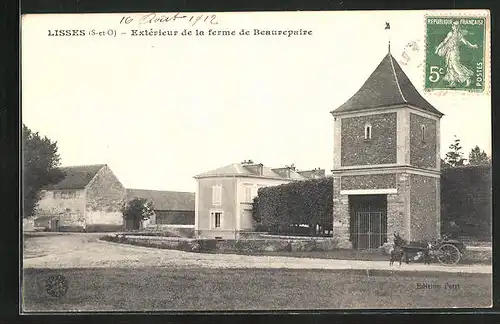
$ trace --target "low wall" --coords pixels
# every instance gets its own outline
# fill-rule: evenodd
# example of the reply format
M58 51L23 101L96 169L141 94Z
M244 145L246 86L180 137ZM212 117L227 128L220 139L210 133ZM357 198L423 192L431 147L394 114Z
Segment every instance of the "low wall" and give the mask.
M279 235L269 234L261 233L259 237L273 239L271 238L278 239L285 239L302 240L300 241L309 240L319 240L317 241L324 240L330 240L330 238L323 237L317 236L297 236Z
M124 225L106 224L90 224L92 225L87 225L85 229L85 232L112 232L123 231L124 229Z
M172 233L179 236L183 237L194 238L195 236L195 232L194 225L173 225L171 224L167 225L155 224L151 224L141 229L146 232L157 233L161 233L165 234ZM169 235L164 235L167 236Z
M279 251L296 252L329 251L337 249L337 243L335 239L321 240L280 240L276 239L228 240L202 239L178 238L165 238L157 236L148 237L123 234L117 234L113 235L108 235L101 237L102 240L119 243L158 248L171 249L194 252L238 252L242 253L249 252L275 252Z

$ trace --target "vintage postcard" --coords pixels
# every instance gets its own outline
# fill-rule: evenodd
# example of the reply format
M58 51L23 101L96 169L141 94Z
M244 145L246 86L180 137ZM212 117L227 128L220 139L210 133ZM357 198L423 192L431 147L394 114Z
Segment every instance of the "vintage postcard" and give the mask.
M199 13L167 12L162 13L26 15L22 17L22 133L23 173L21 308L23 314L48 313L149 311L166 312L199 311L485 308L492 306L492 196L490 60L490 14L487 10L454 11L364 11Z

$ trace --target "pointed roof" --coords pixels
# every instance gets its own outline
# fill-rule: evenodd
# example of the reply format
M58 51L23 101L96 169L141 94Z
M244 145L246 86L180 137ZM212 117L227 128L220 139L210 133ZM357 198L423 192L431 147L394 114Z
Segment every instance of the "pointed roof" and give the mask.
M356 111L381 107L387 107L407 104L441 117L443 114L436 109L426 100L421 96L390 52L383 58L383 59L374 71L357 92L341 106L331 112L334 116L337 113Z
M279 174L275 172L270 168L262 165L262 175L257 174L253 169L244 166L253 166L240 163L232 163L234 164L227 165L195 176L194 178L220 177L225 176L257 177L272 178L278 179L293 180L302 180L306 178L301 175L294 170L290 170L290 177L284 177Z
M84 189L95 176L106 164L99 164L95 165L70 166L57 168L64 174L64 178L62 180L55 184L48 186L43 189L50 190L59 190L80 189Z

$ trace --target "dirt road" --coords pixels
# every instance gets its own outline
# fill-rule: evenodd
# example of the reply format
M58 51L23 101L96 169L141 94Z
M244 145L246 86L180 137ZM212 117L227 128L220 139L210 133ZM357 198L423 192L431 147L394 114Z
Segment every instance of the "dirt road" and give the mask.
M414 264L389 267L388 262L376 261L362 261L300 258L271 256L251 256L227 254L207 254L149 248L99 241L100 234L81 234L71 234L49 235L41 235L25 239L24 244L23 267L28 268L102 268L114 267L133 268L147 267L190 268L196 267L205 268L277 268L300 269L347 269L413 271L430 271L464 273L492 273L492 267L488 265L460 265L449 267L438 265L432 265Z

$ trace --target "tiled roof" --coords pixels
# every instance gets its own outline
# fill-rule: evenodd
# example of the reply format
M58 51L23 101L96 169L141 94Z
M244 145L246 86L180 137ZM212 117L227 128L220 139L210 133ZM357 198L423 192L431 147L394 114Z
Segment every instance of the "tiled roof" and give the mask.
M102 168L106 166L105 164L99 164L95 165L88 165L76 166L60 167L59 170L63 172L65 176L61 181L56 184L48 186L43 189L50 190L57 190L80 189L84 189L86 186L95 176Z
M127 189L127 197L129 201L135 198L144 198L152 200L154 205L154 210L167 210L190 211L194 211L195 207L195 193L187 192L163 191L156 190L134 189Z
M411 105L439 116L443 115L421 96L392 55L389 52L370 76L356 93L340 107L331 112L333 114L361 110L380 107L387 107L405 104Z
M302 180L306 178L295 171L290 170L290 178L284 177L275 172L270 168L262 165L262 176L252 170L254 168L244 167L247 165L240 163L234 163L214 170L209 171L195 176L195 178L217 177L220 176L238 176L257 177L261 177L281 179L298 180Z

